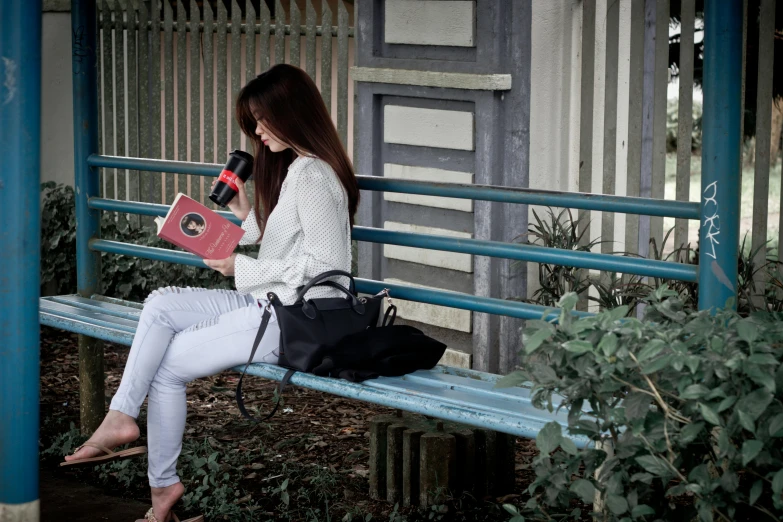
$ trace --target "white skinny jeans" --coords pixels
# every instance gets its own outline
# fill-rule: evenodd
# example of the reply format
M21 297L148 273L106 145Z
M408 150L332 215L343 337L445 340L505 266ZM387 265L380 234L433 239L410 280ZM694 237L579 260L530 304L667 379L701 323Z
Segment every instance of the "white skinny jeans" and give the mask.
M247 362L256 335L261 322L263 310L255 298L234 291L167 287L152 292L145 302L120 385L109 408L137 418L144 399L148 396L148 476L151 487L165 487L181 481L176 472L176 462L181 451L187 411L186 384L195 379L216 374L224 370ZM280 331L273 314L267 330L255 355L254 361L276 364L278 360Z

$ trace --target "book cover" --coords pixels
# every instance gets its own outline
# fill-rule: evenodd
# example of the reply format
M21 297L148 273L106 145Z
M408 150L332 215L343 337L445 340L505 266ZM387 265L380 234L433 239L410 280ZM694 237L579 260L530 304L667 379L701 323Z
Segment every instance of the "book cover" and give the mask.
M155 219L158 229L157 236L187 251L206 259L225 259L231 255L244 234L243 230L215 212L184 194L180 192L176 197L170 209L165 218L159 217Z

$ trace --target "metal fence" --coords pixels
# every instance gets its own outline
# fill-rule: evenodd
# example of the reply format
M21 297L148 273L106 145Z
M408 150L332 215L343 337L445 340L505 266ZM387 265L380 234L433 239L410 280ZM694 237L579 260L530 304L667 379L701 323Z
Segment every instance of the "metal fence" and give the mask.
M101 121L99 150L104 154L185 161L222 163L233 148L244 148L246 142L233 118L233 99L244 83L273 64L285 62L302 67L315 79L336 123L339 134L350 153L352 143L349 71L353 58L349 43L354 30L349 25L354 5L343 0L322 0L318 13L312 1L291 0L98 0L99 48L99 114ZM178 191L206 203L208 190L202 177L149 172L135 173L122 169L107 169L102 176L101 189L104 196L124 200L169 203Z
M584 193L599 185L603 194L615 194L624 180L627 196L664 199L666 182L667 130L667 92L673 73L678 76L676 171L674 197L677 201L700 200L710 194L690 195L692 162L699 157L692 154L694 77L702 57L693 47L702 39L704 28L696 0L609 0L582 2L580 137L578 186ZM744 164L755 163L752 224L746 226L752 250L764 257L768 233L770 186L770 170L777 160L775 141L780 139L780 121L773 121L773 45L775 38L775 0L744 1L745 17L743 67L750 60L758 59L757 78L742 78L743 92L746 84L757 86L757 106L742 109L756 112L756 150L745 151ZM625 219L624 237L615 238L614 215L605 211L599 217L585 210L580 212L581 226L593 228L584 237L584 242L600 236L602 253L616 252L620 243L624 251L646 257L651 255L650 240L654 240L659 252L670 225L664 226L664 218L628 215ZM689 239L688 222L677 218L667 252L687 244L696 249L693 228ZM622 123L623 131L627 123L627 147L625 136L618 136L618 114L625 114L623 84L628 81L628 120ZM617 172L617 154L627 154L627 172ZM677 24L681 25L679 41L668 30ZM594 155L603 153L602 168L595 168ZM778 258L783 260L783 241L778 241ZM602 110L603 134L594 133L593 128L599 128ZM758 35L758 42L747 42L748 34ZM621 52L626 44L629 48L628 56ZM679 65L675 68L669 66L675 58ZM628 57L628 67L623 64L624 56Z

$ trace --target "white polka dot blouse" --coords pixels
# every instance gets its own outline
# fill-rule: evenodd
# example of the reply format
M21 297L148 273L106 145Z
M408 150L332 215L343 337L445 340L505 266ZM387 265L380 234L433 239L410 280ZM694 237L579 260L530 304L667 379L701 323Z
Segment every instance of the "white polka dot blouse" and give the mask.
M285 305L292 304L299 288L321 273L331 270L351 271L351 248L349 211L347 194L331 166L318 158L301 156L294 160L282 185L278 202L268 219L261 241L257 260L244 255L237 255L235 263L235 284L238 291L265 300L269 292L274 292ZM255 217L256 213L252 209L242 226L246 233L239 244L255 244L262 235ZM340 297L340 291L327 287L317 287L308 292L307 298ZM333 279L346 286L347 278Z

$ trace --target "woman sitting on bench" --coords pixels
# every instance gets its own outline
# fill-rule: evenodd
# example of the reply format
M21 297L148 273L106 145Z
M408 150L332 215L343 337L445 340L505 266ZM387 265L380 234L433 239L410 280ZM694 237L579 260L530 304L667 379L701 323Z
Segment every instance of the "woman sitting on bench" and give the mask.
M186 384L194 379L215 374L246 362L260 323L267 293L274 292L284 304L292 304L297 290L315 276L329 270L351 271L351 228L360 193L353 169L317 87L307 74L297 67L280 63L252 80L240 91L235 112L240 126L254 146L255 199L261 207L251 208L242 181L237 179L238 195L227 205L242 222L245 233L241 244L259 244L258 259L235 254L224 260L205 260L206 265L234 279L237 291L166 287L155 291L146 299L119 388L113 398L107 416L86 444L65 458L63 465L96 464L145 453L143 446L115 453L110 450L140 438L136 420L145 397L149 397L147 418L149 454L148 473L153 503L144 520L154 522L175 521L172 508L185 492L176 471L186 420ZM254 362L277 363L280 332L273 317L254 358ZM329 287L314 287L307 297L341 297L340 291Z

